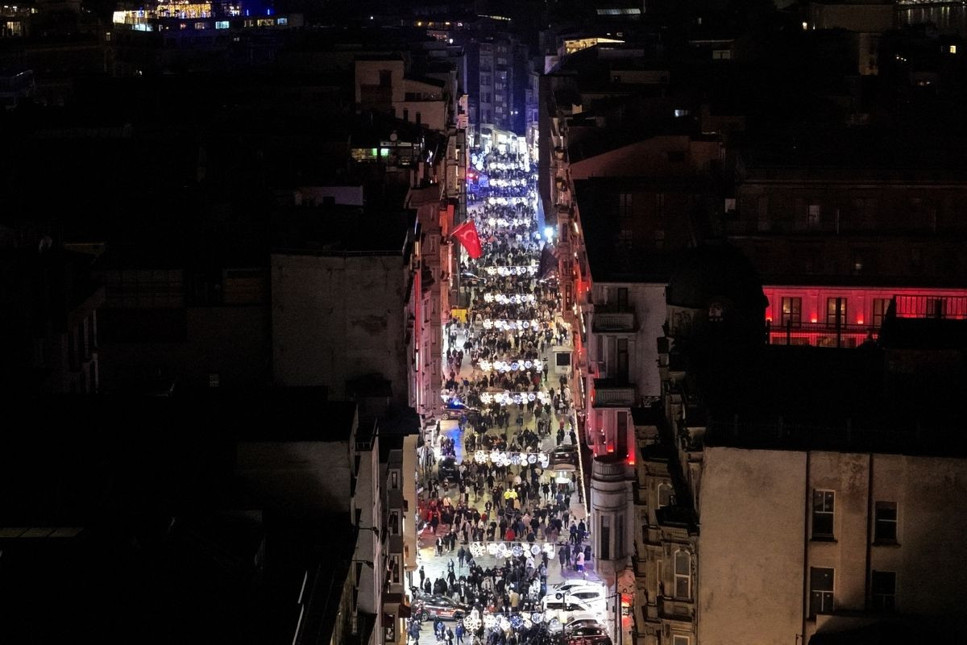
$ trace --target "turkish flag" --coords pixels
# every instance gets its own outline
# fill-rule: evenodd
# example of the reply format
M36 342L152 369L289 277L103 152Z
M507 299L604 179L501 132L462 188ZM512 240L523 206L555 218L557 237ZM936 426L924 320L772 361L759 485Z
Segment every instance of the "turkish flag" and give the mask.
M482 246L473 220L469 219L459 225L452 231L451 235L457 239L467 251L469 256L474 260L482 256Z

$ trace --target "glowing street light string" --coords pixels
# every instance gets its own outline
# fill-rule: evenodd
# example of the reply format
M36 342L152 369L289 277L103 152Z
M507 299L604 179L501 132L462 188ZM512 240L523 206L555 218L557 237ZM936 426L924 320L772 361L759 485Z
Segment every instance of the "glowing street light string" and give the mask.
M519 404L537 401L543 404L547 404L553 402L550 396L546 391L530 392L517 392L505 391L503 392L482 392L479 396L481 402L485 404L496 403L500 405L506 405Z
M485 292L483 296L484 301L488 303L495 302L499 304L521 304L532 303L536 301L536 296L533 294L518 294L508 295L498 292Z
M529 370L534 369L538 371L542 371L544 367L544 362L540 360L523 360L518 358L514 360L502 360L492 361L484 359L478 361L477 365L482 371L486 372L495 371L503 373L511 371Z
M482 323L483 329L514 330L526 330L530 329L537 330L543 327L542 323L538 319L524 320L483 319Z
M480 450L475 451L470 457L476 463L485 463L489 462L498 466L539 465L545 469L549 466L550 460L548 453L511 452L495 449L490 451Z

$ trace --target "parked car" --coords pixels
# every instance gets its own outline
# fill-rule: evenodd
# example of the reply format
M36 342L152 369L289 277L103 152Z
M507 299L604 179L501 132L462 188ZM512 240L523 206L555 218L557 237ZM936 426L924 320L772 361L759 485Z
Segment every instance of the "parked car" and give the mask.
M414 598L412 605L412 614L426 620L438 618L444 620L461 620L469 611L469 607L442 595L422 595Z
M604 588L601 584L588 580L580 578L566 580L552 586L552 591L548 594L574 590L578 588L588 588L598 590L603 590Z
M596 619L590 618L584 618L582 619L575 619L565 624L563 630L565 634L570 634L580 632L584 632L584 630L600 630L602 633L606 633L604 625Z
M542 600L542 609L545 615L545 620L550 620L555 618L563 625L573 620L582 618L595 619L602 614L597 608L576 598L563 600L557 599L549 595Z
M592 610L604 612L606 610L607 598L607 592L602 588L580 587L574 587L566 595L566 600L578 600L592 608Z

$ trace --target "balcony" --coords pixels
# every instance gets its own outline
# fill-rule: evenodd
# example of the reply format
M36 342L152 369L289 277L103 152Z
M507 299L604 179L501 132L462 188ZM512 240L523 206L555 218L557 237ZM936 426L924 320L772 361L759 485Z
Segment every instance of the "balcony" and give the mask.
M694 620L694 604L686 600L675 600L665 597L661 597L659 601L659 615L662 619L690 623Z
M623 311L602 309L596 306L592 317L592 333L605 333L624 332L633 333L637 331L636 316L634 310L627 310Z
M592 406L596 408L605 407L630 407L634 405L636 400L636 389L634 384L623 380L604 378L596 378L594 382L592 393Z

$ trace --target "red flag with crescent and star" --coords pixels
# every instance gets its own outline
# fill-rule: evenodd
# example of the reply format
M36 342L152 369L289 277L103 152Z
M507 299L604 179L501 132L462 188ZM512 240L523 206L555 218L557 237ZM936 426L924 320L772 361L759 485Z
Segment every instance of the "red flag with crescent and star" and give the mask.
M451 233L452 237L456 238L467 251L470 258L476 259L482 256L482 246L473 220L469 219L457 226Z

